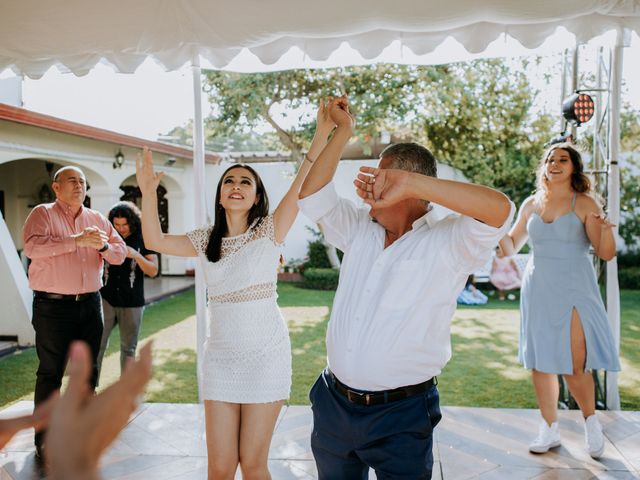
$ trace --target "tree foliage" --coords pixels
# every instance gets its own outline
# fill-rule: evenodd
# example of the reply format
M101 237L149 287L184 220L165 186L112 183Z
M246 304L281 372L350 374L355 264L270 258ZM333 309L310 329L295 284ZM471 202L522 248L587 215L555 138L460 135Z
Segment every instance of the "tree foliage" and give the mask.
M249 132L266 123L275 131L283 147L292 152L292 158L299 158L310 141L313 131L313 118L306 107L317 104L324 97L347 92L357 121L357 135L366 150L369 140L389 131L395 138L423 143L433 150L438 159L459 169L471 180L501 189L518 203L531 193L534 179L533 172L541 151L541 146L550 136L552 122L548 115L534 116L532 109L536 95L522 69L511 69L504 60L493 59L446 65L426 66L383 64L316 70L297 70L252 74L243 74L215 71L207 72L205 84L214 112L207 122L207 131L215 137L225 137L237 132Z
M621 212L621 220L619 233L628 248L633 251L640 252L640 158L636 154L640 148L640 111L633 110L629 105L625 105L621 112L620 124L621 128L621 150L624 154L629 154L621 163L621 196L620 200Z

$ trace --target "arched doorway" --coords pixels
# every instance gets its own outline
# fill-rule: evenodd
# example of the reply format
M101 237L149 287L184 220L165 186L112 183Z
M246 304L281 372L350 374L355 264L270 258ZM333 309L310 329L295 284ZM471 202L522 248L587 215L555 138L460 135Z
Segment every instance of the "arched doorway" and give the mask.
M158 207L158 211L162 233L168 233L169 219L168 201L166 197L167 191L163 185L159 185L157 191ZM123 195L119 199L123 201L129 201L135 204L139 207L141 207L141 199L142 195L138 186L128 185L121 185L120 188L123 192Z
M0 163L0 186L1 212L19 255L22 249L22 228L27 217L32 209L37 205L43 203L49 203L55 201L55 196L51 186L54 174L59 168L72 165L82 169L87 180L87 196L84 203L86 207L91 207L91 187L106 185L106 180L98 173L82 165L77 165L56 159L28 158L18 158Z

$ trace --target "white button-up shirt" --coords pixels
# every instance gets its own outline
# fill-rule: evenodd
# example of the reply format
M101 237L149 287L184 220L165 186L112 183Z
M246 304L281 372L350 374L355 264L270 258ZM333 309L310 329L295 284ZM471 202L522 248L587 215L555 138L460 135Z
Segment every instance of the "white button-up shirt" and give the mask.
M371 220L368 207L359 207L337 195L334 185L330 183L318 192L298 202L302 212L308 217L321 225L326 239L344 252L339 284L334 301L326 338L328 365L340 381L356 389L375 391L391 389L423 382L438 374L451 357L450 326L458 295L464 287L469 274L486 264L497 242L508 231L514 211L513 203L508 219L502 227L494 228L469 217L452 215L440 220L432 210L414 222L411 230L385 249L385 228Z

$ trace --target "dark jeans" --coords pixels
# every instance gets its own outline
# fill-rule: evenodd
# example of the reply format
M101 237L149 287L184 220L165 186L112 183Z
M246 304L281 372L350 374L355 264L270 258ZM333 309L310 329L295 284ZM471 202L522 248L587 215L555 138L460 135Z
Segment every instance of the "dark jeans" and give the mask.
M441 419L437 387L433 386L427 392L385 404L369 406L351 403L335 387L330 377L324 371L312 388L310 394L313 416L313 429L311 439L311 446L318 470L319 480L367 480L369 467L374 469L378 479L431 479L433 464L432 444L433 440L433 429Z
M34 402L36 406L45 401L50 396L52 392L60 388L67 361L67 357L69 346L73 340L83 340L89 345L93 358L93 371L90 384L95 388L98 375L97 360L103 328L102 309L100 294L96 292L95 294L79 302L72 300L58 300L34 297L32 322L36 335L36 348L39 364L36 374L36 380ZM35 434L35 445L41 445L44 437L44 430Z

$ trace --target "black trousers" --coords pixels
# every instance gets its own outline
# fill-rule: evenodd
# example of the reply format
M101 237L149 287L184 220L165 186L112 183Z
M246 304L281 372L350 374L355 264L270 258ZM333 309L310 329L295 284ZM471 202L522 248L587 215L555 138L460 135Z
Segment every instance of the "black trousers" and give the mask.
M89 345L93 359L93 370L90 384L95 388L98 376L97 357L99 351L103 328L103 314L100 294L98 292L80 301L51 299L34 296L32 324L36 334L36 350L39 361L39 365L36 374L36 380L34 402L36 406L45 401L56 390L60 388L66 365L69 346L75 340L83 340ZM44 437L44 430L35 434L35 445L42 445Z

